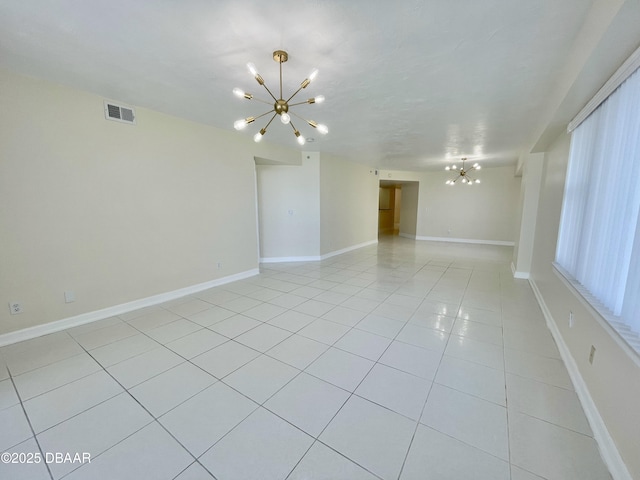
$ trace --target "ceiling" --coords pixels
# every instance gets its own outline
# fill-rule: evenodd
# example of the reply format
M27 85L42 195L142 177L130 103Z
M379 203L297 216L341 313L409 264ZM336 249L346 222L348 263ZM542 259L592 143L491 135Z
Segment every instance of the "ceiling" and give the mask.
M269 88L278 93L278 64L271 59L273 50L288 50L290 60L283 65L284 94L292 93L315 66L321 71L318 78L298 96L303 100L321 93L326 97L324 104L298 106L294 111L305 118L329 125L326 137L298 120L296 126L304 136L316 139L302 148L345 156L382 168L413 170L441 168L450 160L466 156L490 166L515 164L519 155L535 143L534 135L544 127L545 98L549 96L591 6L593 0L400 0L286 0L272 1L210 0L27 0L0 0L0 67L94 92L114 101L145 107L233 131L234 120L267 111L270 106L233 97L231 90L236 86L266 100L268 96L247 71L246 62L253 61ZM265 136L265 140L298 147L291 128L274 122ZM264 117L237 134L250 139L270 118Z

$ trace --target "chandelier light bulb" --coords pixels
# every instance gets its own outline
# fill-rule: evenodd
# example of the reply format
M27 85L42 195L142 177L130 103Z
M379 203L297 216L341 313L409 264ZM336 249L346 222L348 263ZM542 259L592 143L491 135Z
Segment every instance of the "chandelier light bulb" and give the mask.
M291 119L290 115L286 113L283 113L280 119L283 124L289 124L289 123Z
M328 133L328 128L326 125L322 124L318 124L317 126L317 130L323 135Z
M476 179L475 182L477 184L481 183L479 179Z
M445 169L446 171L450 171L451 169L451 167L450 166L446 166Z
M467 183L467 179L465 178L463 178L462 181L462 183Z
M236 130L240 130L244 129L247 125L248 124L246 120L245 119L241 119L234 122L234 127Z
M477 164L473 166L477 169L475 170L480 170L482 168L481 165Z
M457 166L456 165L452 165L451 168L453 170L457 170Z
M323 103L325 101L325 97L323 95L319 95L315 97L314 98L314 103Z
M257 71L255 66L253 63L249 62L248 64L247 62L247 67L252 75L255 76L257 75Z
M301 144L301 146L305 144L305 138L301 135L297 137L297 141L300 146Z
M308 77L309 81L313 81L317 76L319 72L318 69L313 69L313 70Z
M243 98L244 96L244 91L237 87L233 89L233 94L239 98Z
M262 140L263 134L260 132L256 133L253 138L254 142L258 143Z

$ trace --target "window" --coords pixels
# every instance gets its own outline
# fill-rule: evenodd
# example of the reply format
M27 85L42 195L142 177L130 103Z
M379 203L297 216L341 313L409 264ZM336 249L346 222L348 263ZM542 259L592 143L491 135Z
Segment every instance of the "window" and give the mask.
M573 131L556 255L556 263L563 274L593 297L587 299L619 330L629 330L637 336L640 331L640 71L636 70Z

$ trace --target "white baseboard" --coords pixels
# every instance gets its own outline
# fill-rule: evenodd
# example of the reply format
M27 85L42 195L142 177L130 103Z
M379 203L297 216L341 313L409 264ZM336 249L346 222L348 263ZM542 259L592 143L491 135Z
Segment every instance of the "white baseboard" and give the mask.
M322 260L345 253L372 245L378 244L378 238L365 242L348 247L338 250L327 253L322 255L321 258Z
M323 258L320 256L290 256L286 257L268 257L260 258L259 263L275 263L298 262L306 262L319 261Z
M51 322L7 333L0 335L0 347L11 344L64 330L73 327L78 326L154 305L162 303L228 283L244 279L259 274L259 269L255 268L247 271L164 293L106 308Z
M442 237L420 236L409 236L401 234L401 236L405 236L408 238L414 238L417 240L429 241L444 242L458 243L479 244L489 245L506 246L515 246L515 242L511 241L483 240L485 239L470 239L460 238Z
M511 262L511 270L514 278L519 279L529 279L531 273L527 272L517 271L515 266L513 262Z
M581 375L574 359L569 350L545 301L534 280L529 277L529 282L546 320L547 325L558 347L561 356L567 369L577 395L584 410L603 459L614 480L633 480L601 416L584 380Z
M268 257L260 258L260 263L274 263L297 262L302 262L319 261L338 255L378 243L377 239L373 240L348 247L318 256L299 256L277 257Z

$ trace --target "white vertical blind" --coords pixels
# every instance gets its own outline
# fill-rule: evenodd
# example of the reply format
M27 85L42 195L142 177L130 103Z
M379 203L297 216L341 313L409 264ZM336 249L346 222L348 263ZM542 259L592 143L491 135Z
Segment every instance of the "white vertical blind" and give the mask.
M573 131L556 256L556 261L614 315L636 332L640 331L640 226L639 222L640 200L640 69L636 71Z

